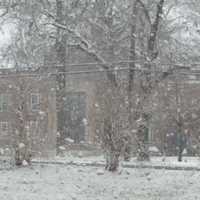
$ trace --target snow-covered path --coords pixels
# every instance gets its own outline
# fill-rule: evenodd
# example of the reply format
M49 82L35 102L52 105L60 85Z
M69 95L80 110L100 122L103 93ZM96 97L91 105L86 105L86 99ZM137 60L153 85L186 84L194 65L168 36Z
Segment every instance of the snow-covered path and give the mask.
M51 166L34 166L32 169L28 168L23 168L6 171L0 171L0 199L3 200L87 200L115 200L113 199L125 200L196 200L200 199L200 172L186 171L188 172L180 171L154 170L146 169L124 169L119 173L112 174L108 172L104 172L101 168L87 167L59 166L53 165Z

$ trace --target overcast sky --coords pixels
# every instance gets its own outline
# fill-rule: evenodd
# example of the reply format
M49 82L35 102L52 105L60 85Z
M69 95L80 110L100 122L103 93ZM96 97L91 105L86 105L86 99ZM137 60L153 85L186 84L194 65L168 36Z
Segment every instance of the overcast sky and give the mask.
M9 44L10 40L11 42L12 33L14 33L14 27L12 25L8 24L9 25L3 25L5 26L1 27L0 32L0 48L7 44Z

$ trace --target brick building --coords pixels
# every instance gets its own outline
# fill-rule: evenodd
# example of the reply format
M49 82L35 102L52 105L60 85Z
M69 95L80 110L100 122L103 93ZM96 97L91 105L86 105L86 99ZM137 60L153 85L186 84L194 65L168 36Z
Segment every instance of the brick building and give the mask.
M23 71L17 72L10 69L1 70L0 79L0 141L1 148L5 149L6 147L12 149L15 142L19 123L24 123L27 130L27 132L30 136L31 150L33 155L40 155L42 156L55 155L56 147L56 135L57 129L56 108L55 82L53 77L39 76L39 73L35 71ZM19 110L23 107L22 114Z

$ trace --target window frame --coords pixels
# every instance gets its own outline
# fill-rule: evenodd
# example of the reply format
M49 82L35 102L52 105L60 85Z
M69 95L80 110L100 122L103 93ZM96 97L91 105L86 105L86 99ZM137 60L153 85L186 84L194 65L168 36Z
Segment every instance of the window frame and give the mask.
M39 92L34 92L30 94L30 107L32 111L39 111L40 109L40 104L41 96ZM36 97L37 95L37 103L34 103L33 100L33 96L35 96ZM35 108L36 107L38 108Z
M8 110L9 104L9 94L5 93L1 93L0 96L0 113L5 112L9 111Z
M3 136L8 135L9 131L9 122L7 121L0 121L0 129L1 135L5 135ZM2 130L4 129L3 126L4 125L6 124L6 130Z

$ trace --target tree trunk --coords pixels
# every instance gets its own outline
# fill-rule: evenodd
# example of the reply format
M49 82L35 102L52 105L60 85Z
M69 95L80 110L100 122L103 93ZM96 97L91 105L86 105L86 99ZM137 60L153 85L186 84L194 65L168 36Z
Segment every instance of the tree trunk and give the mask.
M128 107L129 117L128 117L130 129L133 123L133 97L133 89L134 81L135 69L136 51L136 35L137 29L136 31L137 17L137 13L138 15L137 8L138 10L137 4L137 0L133 3L132 14L130 38L130 54L129 58L131 62L130 62L129 66L128 83Z
M137 160L140 161L149 161L150 159L149 150L148 148L149 144L148 146L149 138L149 116L142 116L141 120L140 118L140 123L138 129L137 135L138 151Z
M109 171L112 171L113 172L117 170L119 166L119 162L120 152L112 151L110 151L106 153L106 165L105 169Z
M178 155L178 162L182 162L182 156L183 150L182 146L179 146Z
M137 20L138 8L137 4L138 4L137 0L133 3L132 12L131 26L130 39L130 54L129 58L131 62L130 62L129 66L128 85L128 90L130 97L129 95L130 100L129 103L131 103L131 93L133 89L133 83L135 71L135 67L136 53L136 44L137 24ZM130 105L131 107L131 104Z
M123 146L124 144L124 153L123 151L124 161L128 162L129 160L130 162L132 151L132 146L131 137L130 137L125 140Z
M181 94L181 87L179 87L178 82L179 84L180 80L178 76L176 76L175 82L176 102L176 118L177 130L178 134L177 132L178 139L177 137L178 141L177 139L178 146L177 144L178 148L178 161L181 162L182 160L182 155L184 147L183 134L184 120L181 114L182 108L181 110L182 106L181 108L182 101Z
M26 127L27 113L27 108L25 91L24 86L24 82L21 82L19 86L19 92L18 94L19 98L18 107L16 112L15 137L15 142L14 146L15 150L15 163L17 166L26 165L30 164L31 160L31 152L30 137L28 131Z
M57 84L57 108L58 128L59 135L58 140L58 146L62 144L64 142L65 132L65 125L66 121L64 117L63 109L65 102L64 103L64 98L66 86L66 77L65 73L66 69L66 33L64 33L62 29L58 28L57 29L57 34L55 46L58 66L57 69L58 74L56 78ZM62 0L56 0L57 16L57 22L60 24L65 25L65 13L64 15L65 8L64 1Z
M158 30L161 19L161 15L163 11L164 0L160 0L157 4L156 16L154 21L155 22L151 23L149 36L147 44L147 59L146 57L147 62L144 65L145 72L142 74L144 78L140 83L141 83L141 88L143 95L143 101L140 102L141 119L144 123L141 131L141 126L138 131L139 135L138 142L138 148L139 146L138 153L138 160L149 160L150 158L149 152L148 149L148 137L146 142L144 138L147 133L148 135L149 129L149 122L150 118L149 113L145 111L145 107L144 103L150 106L149 103L149 99L152 94L153 88L155 87L154 84L153 75L151 71L152 69L152 62L157 58L158 54L156 50L156 45Z
M178 134L179 138L178 136L178 161L181 162L182 162L183 152L185 146L185 142L182 130L182 127L180 127L179 130L180 132Z
M113 122L109 117L106 119L104 119L104 126L103 143L105 151L106 161L106 165L105 169L113 172L117 170L119 166L119 159L121 151L122 146L121 139L122 138L118 138L118 137L116 134L116 130L113 130Z
M128 115L128 120L129 132L131 133L133 122L134 124L134 116L133 107L134 109L133 100L133 93L134 83L135 69L136 51L136 43L137 37L136 39L137 29L137 24L138 6L138 2L139 1L135 0L132 5L131 23L130 38L130 50L129 61L130 59L128 78L128 85L127 89L128 97L128 105L127 109ZM126 145L124 149L124 159L125 161L129 161L131 157L132 148L130 143Z

